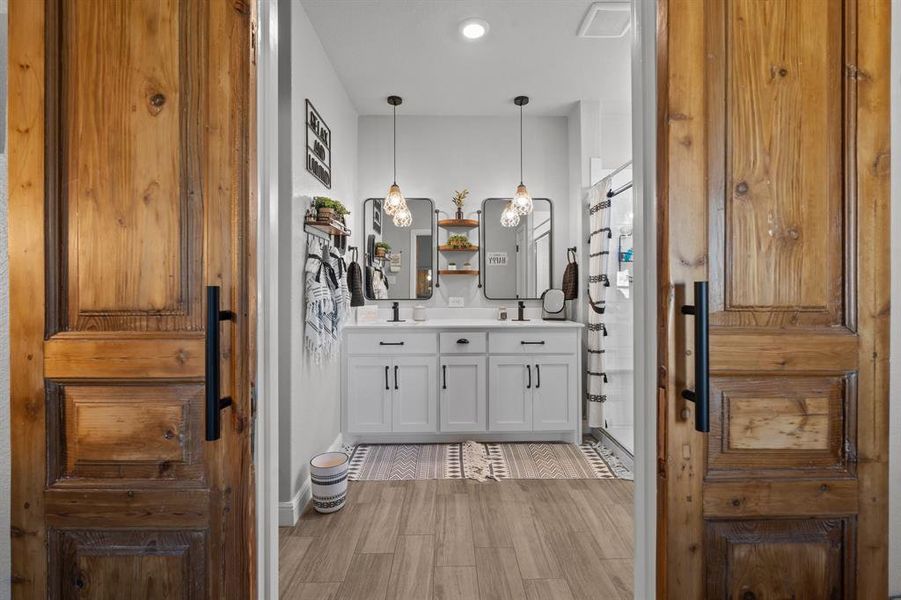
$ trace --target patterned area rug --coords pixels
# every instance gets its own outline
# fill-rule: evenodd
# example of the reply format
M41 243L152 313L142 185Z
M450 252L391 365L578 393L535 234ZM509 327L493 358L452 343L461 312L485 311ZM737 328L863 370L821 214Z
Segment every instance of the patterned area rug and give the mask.
M363 444L345 449L351 454L349 477L350 481L389 480L459 479L468 478L482 481L489 479L604 479L629 478L628 470L624 472L621 465L612 466L590 439L581 444L553 443L481 443L473 442L446 444Z

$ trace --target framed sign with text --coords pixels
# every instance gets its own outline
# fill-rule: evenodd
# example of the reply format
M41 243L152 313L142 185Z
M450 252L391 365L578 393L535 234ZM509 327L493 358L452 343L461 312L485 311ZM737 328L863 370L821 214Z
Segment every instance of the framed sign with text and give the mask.
M332 176L331 171L331 131L311 102L307 98L305 102L306 112L306 169L327 188L331 189Z

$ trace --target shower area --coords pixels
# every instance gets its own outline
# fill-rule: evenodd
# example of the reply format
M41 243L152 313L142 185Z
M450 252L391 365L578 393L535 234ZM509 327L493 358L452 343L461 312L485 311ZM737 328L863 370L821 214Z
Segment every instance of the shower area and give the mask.
M604 168L600 159L592 159L591 184L584 201L586 229L585 233L587 268L584 277L585 302L584 319L586 325L585 366L586 411L589 429L596 438L626 464L631 467L634 455L634 314L633 310L634 276L632 162L627 161L612 168Z

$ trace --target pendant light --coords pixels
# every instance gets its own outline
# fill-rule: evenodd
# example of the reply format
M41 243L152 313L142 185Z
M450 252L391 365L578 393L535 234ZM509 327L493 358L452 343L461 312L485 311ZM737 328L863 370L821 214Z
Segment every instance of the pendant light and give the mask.
M402 103L402 98L396 95L392 95L387 98L387 103L393 107L393 149L394 179L385 198L383 208L385 213L391 216L395 215L401 208L405 209L409 212L407 208L405 199L396 181L396 107Z
M509 228L516 227L520 221L520 215L513 205L512 201L509 201L501 213L500 220L501 226Z
M514 99L514 103L520 108L520 169L521 181L517 188L514 196L511 202L514 209L521 215L526 215L531 213L533 209L533 205L532 198L523 182L523 106L529 103L529 98L526 96L518 96Z

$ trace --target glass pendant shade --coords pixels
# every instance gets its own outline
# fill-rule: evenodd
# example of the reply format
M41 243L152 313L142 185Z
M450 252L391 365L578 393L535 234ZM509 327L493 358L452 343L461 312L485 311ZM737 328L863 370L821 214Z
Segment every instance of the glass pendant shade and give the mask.
M390 187L385 199L383 209L386 214L393 216L402 208L406 209L406 201L398 185L394 182Z
M512 202L509 202L501 213L500 221L501 225L508 228L516 227L520 221L520 215L514 206Z
M409 227L412 223L412 213L405 203L393 216L393 222L396 227Z
M531 213L533 209L533 203L532 198L525 185L521 183L518 187L512 201L513 208L521 215L527 215Z

